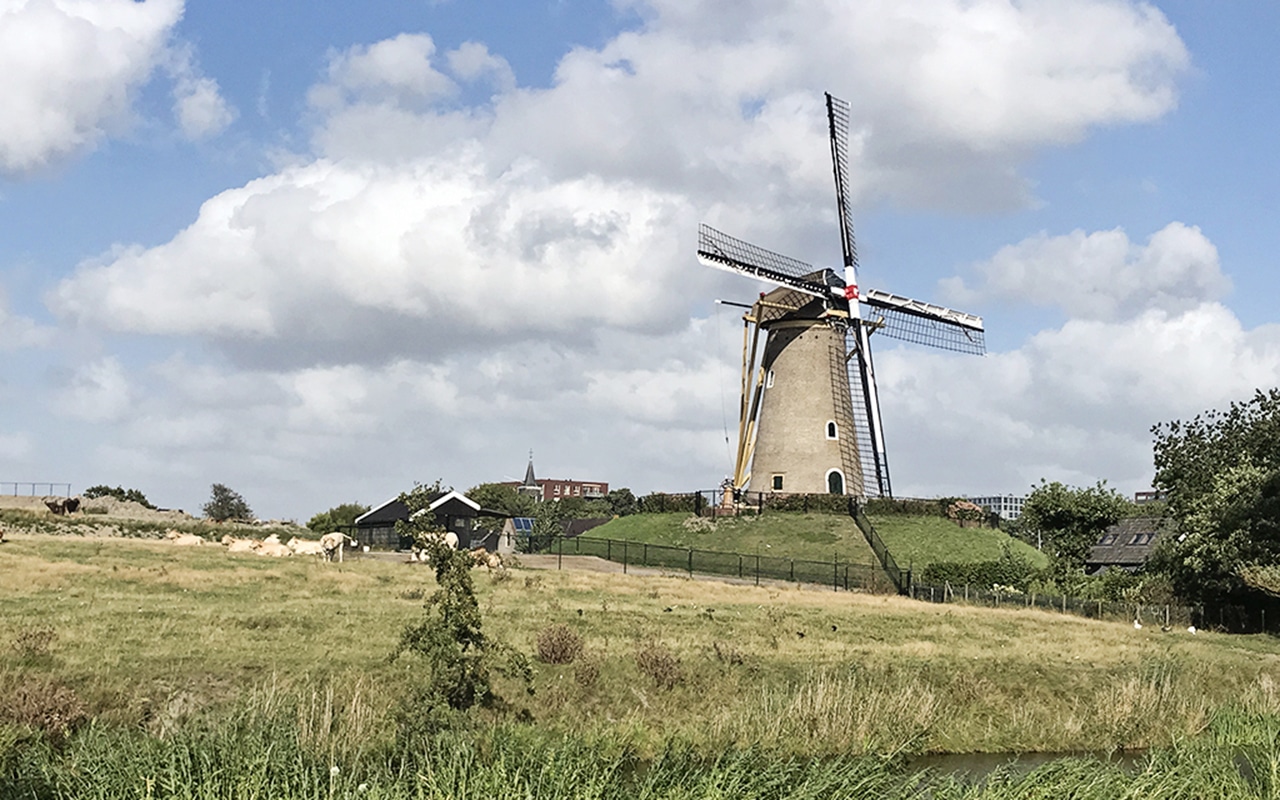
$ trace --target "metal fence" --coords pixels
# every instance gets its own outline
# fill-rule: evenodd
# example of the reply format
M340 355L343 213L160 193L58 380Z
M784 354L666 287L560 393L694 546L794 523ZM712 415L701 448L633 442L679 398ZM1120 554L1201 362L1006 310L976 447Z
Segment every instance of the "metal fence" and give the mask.
M1136 622L1169 630L1184 630L1188 628L1236 633L1280 633L1280 609L1259 605L1184 606L1168 604L1148 604L1075 598L1058 595L1001 591L971 586L935 586L912 584L907 594L914 599L934 603L963 603L999 608L1032 608L1109 621Z
M908 596L921 601L937 603L963 603L999 608L1032 608L1104 620L1136 622L1143 625L1184 628L1194 625L1198 628L1205 627L1197 622L1203 619L1202 609L1195 607L1160 604L1146 604L1075 598L1059 595L1002 591L972 586L934 586L914 584L909 588Z
M758 585L762 581L781 581L829 586L836 590L893 593L896 589L879 567L845 561L834 555L830 561L796 559L766 555L707 550L586 536L568 537L556 536L532 551L561 557L583 555L599 557L622 565L624 573L631 567L655 568L689 574L707 574L735 578Z
M863 511L862 506L855 501L849 500L849 513L879 561L884 573L900 594L908 594L912 581L911 573L902 571L884 543Z
M56 482L0 481L0 494L14 496L52 496L71 497L71 484ZM37 492L40 488L48 489L47 491Z

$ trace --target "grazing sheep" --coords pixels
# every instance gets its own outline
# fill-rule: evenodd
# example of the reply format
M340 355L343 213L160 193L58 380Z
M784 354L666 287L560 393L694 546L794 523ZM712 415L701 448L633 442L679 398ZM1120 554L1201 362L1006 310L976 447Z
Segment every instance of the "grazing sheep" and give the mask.
M424 541L443 542L450 550L457 550L459 541L457 534L451 531L435 532L420 535L421 539L412 547L410 561L430 562L427 549L424 545Z
M174 529L170 529L166 533L164 538L171 542L172 544L180 546L199 546L205 544L205 540L201 537L193 534L185 534Z
M326 560L330 561L337 560L339 564L343 562L343 554L345 547L348 543L354 546L359 544L346 534L341 532L332 532L321 537L320 542Z
M272 533L266 537L262 540L264 544L281 544L278 534Z
M490 553L482 547L472 551L472 557L476 566L483 566L491 571L503 568L503 563L501 557L498 553Z
M324 555L324 548L322 542L313 540L304 540L295 536L288 541L287 546L295 555Z

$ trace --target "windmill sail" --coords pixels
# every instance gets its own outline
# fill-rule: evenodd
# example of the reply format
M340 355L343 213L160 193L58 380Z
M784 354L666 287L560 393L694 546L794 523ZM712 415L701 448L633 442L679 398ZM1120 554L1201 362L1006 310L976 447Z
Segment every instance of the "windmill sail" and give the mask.
M856 269L858 265L850 202L848 140L850 117L850 107L848 103L827 93L826 97L834 178L836 189L843 260L843 264L846 269Z
M698 259L704 265L722 269L773 283L787 286L810 295L825 298L832 296L831 285L816 279L814 274L823 272L809 264L765 249L723 233L705 224L699 224Z
M985 352L984 328L981 317L871 289L860 298L871 310L863 320L888 337L951 351L979 355Z

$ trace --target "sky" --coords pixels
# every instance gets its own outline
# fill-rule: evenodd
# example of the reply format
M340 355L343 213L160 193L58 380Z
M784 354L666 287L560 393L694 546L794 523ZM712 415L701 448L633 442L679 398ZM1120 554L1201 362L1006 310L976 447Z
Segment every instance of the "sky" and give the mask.
M300 519L343 502L377 503L436 478L458 488L521 477L531 449L539 476L604 481L639 492L711 489L732 471L741 337L740 313L714 300L750 300L763 285L697 264L698 222L821 266L840 263L822 100L826 90L852 104L851 183L862 284L983 315L989 354L975 358L882 341L874 349L893 485L898 496L1023 494L1042 479L1136 491L1151 486L1151 426L1224 406L1280 383L1278 202L1279 4L1078 0L817 0L784 4L759 0L367 0L363 3L146 0L0 0L0 481L137 487L158 505L197 511L217 481L241 493L260 517Z

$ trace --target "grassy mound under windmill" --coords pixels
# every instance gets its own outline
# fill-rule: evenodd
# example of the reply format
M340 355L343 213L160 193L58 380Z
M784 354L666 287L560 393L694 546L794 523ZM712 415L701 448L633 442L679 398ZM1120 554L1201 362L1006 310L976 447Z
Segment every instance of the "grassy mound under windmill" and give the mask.
M759 517L749 516L713 519L674 513L639 514L618 518L587 533L590 537L748 554L762 553L777 557L822 561L838 556L841 561L872 565L877 562L865 539L849 517L840 514L771 512ZM1039 569L1047 564L1047 559L1041 552L997 529L962 528L941 516L888 514L871 516L872 523L901 567L921 568L934 563L973 563L997 561L1007 549Z

